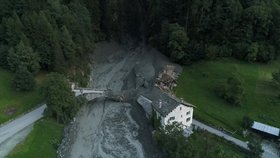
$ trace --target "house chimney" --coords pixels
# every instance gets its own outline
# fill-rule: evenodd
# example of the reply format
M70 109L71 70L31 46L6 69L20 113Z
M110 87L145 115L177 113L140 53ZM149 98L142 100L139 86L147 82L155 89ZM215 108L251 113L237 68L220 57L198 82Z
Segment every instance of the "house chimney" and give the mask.
M162 108L162 101L160 99L159 104L159 108Z
M184 99L182 98L180 98L181 103L184 103Z

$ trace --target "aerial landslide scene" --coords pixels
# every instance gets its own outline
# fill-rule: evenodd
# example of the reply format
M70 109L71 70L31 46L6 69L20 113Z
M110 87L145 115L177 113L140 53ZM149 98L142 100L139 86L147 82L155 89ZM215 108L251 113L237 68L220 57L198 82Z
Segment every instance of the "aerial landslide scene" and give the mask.
M0 0L0 158L280 158L280 0L110 0Z

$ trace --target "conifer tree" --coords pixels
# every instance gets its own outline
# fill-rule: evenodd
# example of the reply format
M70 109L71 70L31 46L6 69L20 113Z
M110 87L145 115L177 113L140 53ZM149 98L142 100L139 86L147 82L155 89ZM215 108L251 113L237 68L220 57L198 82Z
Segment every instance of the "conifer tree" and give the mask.
M15 76L13 80L13 85L17 91L30 91L34 89L36 84L36 82L32 74L32 73L29 72L25 66L20 66L17 70L15 74Z
M60 33L57 29L54 34L54 40L53 61L52 68L55 72L64 73L67 65L66 64L65 58L63 54L63 52L61 48L59 40L60 40L59 37Z
M61 39L60 44L64 55L66 60L70 61L71 63L74 60L76 52L76 47L68 30L64 25L61 29Z
M7 59L9 66L12 71L17 71L18 68L22 66L25 66L30 72L34 73L38 72L40 68L39 63L39 57L34 53L32 48L30 46L26 45L21 41L16 47L10 49L8 54Z
M18 44L20 40L24 39L25 40L26 40L26 36L25 36L23 31L24 27L20 19L16 13L14 12L12 17L8 18L6 22L6 40L10 46L14 46Z

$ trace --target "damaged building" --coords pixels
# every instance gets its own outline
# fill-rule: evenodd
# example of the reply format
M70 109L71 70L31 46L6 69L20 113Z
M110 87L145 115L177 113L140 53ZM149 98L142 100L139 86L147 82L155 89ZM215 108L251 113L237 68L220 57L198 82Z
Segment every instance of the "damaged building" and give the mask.
M159 117L161 122L162 126L176 122L180 123L182 124L184 129L190 127L192 123L193 117L193 110L194 106L193 105L182 100L176 98L176 97L164 92L155 87L152 93L140 95L137 100L138 103L142 106L145 111L147 116L149 117L151 116L153 111L156 113L158 119Z

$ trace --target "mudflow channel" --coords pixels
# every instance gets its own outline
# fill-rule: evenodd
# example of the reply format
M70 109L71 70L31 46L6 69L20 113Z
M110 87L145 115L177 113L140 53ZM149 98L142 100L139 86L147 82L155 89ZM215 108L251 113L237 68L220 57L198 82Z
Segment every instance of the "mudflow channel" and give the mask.
M156 158L161 157L161 153L152 138L152 130L143 110L136 104L135 99L138 93L149 93L153 85L156 76L166 64L169 64L168 60L158 52L153 49L145 47L125 48L115 43L99 43L93 56L95 64L92 73L91 87L98 89L110 89L115 94L126 93L125 98L125 102L118 102L108 98L100 98L90 101L87 106L83 107L76 118L75 122L65 129L65 137L60 147L58 152L61 157L72 158Z

